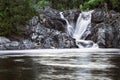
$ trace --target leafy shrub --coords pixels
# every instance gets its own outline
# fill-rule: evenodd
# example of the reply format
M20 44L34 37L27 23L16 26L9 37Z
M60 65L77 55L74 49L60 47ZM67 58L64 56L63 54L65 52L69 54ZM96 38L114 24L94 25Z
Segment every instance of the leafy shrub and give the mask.
M112 6L112 10L113 9L120 12L120 4L119 0L110 0L110 4L108 4Z
M50 5L49 1L44 0L40 0L38 1L37 1L35 5L34 4L35 10L39 13L40 12L42 7L45 6L50 6Z
M104 0L90 0L86 1L82 4L80 5L80 9L83 10L87 10L95 8L104 3Z
M115 11L120 11L120 5L119 0L84 0L86 1L81 4L80 5L80 9L83 10L87 10L96 8L100 7L98 8L105 7L105 4L107 4L107 8L111 10L112 9L117 10Z
M107 4L107 8L109 9L113 9L119 11L120 11L120 4L119 0L43 0L44 1L48 1L52 8L58 9L59 10L74 9L87 10L96 8L100 8L105 7L105 2ZM42 0L40 0L38 0L40 1Z
M78 9L80 4L85 1L83 0L47 0L45 0L50 2L48 3L50 3L52 8L60 10L65 10L68 9L66 10L71 9Z
M48 5L49 5L49 2L44 0L41 0L37 2L37 5L41 7Z
M26 21L32 17L35 13L35 12L30 5L30 1L28 0L0 0L0 35L5 35L18 34L20 33L20 29L22 25L26 24Z
M108 10L109 9L113 9L117 11L120 11L120 4L119 0L0 0L0 36L3 35L10 35L16 33L16 34L20 33L22 27L21 26L27 23L25 22L30 19L34 14L35 16L35 12L33 8L33 7L37 10L39 11L40 8L47 5L51 6L51 7L59 10L74 9L87 10L96 8L101 6L102 4L104 8L104 3L108 4L107 5Z

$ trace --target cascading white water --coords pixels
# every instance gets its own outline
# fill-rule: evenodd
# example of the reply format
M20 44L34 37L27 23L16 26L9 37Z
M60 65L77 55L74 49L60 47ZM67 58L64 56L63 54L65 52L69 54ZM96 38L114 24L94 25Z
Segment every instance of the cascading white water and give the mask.
M71 26L67 19L64 17L62 13L64 12L60 12L60 14L61 18L65 20L67 24L67 31L69 35L73 37L76 41L76 46L77 44L79 48L98 48L98 45L92 41L88 40L83 40L90 34L91 22L91 13L94 11L92 10L93 11L84 12L80 13L76 23L76 25L75 30L73 26Z
M67 25L67 31L70 36L72 36L74 31L74 29L69 23L67 19L63 16L63 12L60 12L60 15L62 19L66 21Z
M91 12L93 11L88 11L90 12L84 12L80 13L76 23L76 26L73 36L75 39L83 39L89 34L88 32L86 36L84 36L84 34L87 29L87 28L91 27L90 23L91 25Z

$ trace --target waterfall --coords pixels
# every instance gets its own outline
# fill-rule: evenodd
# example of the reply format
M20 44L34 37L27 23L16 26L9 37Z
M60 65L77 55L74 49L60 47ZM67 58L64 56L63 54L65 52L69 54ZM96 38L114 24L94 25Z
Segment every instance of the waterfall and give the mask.
M76 27L73 36L75 39L83 39L86 38L89 33L89 32L88 33L86 32L87 28L90 28L92 26L90 25L91 24L91 13L92 11L89 12L83 12L79 14L79 16L76 23ZM85 31L87 34L86 36L84 35ZM88 30L89 31L89 30Z
M73 26L71 26L67 19L63 16L63 12L60 12L60 15L62 19L66 21L67 25L67 32L71 37L73 34L74 30Z
M67 33L76 40L76 46L77 44L79 48L98 48L98 45L92 41L88 40L83 40L90 34L91 22L91 14L93 11L94 10L86 12L81 12L79 15L78 19L77 20L75 30L73 26L71 26L67 19L64 17L63 12L60 12L60 14L61 18L65 20L67 24Z

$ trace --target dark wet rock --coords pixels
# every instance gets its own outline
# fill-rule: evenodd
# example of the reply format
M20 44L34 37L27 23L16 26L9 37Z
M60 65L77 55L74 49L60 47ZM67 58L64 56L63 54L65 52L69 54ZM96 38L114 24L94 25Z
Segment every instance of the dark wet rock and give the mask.
M31 33L27 33L30 35L26 37L26 39L23 38L21 41L21 39L16 41L11 41L6 38L5 37L6 41L7 42L1 42L0 49L0 50L4 50L8 49L6 50L22 49L49 49L58 48L56 49L61 48L77 48L76 43L75 45L75 40L66 33L64 33L60 31L52 29L47 28L42 25L39 23L36 25L31 27L29 30Z
M44 8L40 11L43 13L48 16L52 17L56 17L54 18L59 17L59 11L51 8L48 6L44 6L46 7L42 7Z
M58 11L49 7L45 7L41 10L40 17L40 23L46 27L49 28L64 32L66 32L66 21L62 19L61 19L60 15L60 11ZM79 15L80 11L76 10L66 10L68 11L63 11L63 14L67 20L71 23L73 23L70 25L75 26L75 24Z
M107 15L107 17L102 18L102 17L101 15L102 20L98 21L97 19L92 20L92 29L91 30L92 34L90 35L92 35L91 40L92 40L97 43L98 43L99 46L103 48L103 47L106 48L120 48L120 13L114 12L115 11L112 11L108 12L109 14L106 13ZM96 18L100 19L97 17L96 17Z
M3 37L0 37L0 50L4 50L9 49L9 50L14 49L18 49L19 44L20 43L16 41L12 41L7 38Z
M99 24L98 24L95 26L94 27L92 30L92 34L93 36L91 38L92 40L98 44L99 44L99 47L113 47L112 42L114 34L113 36L113 30L111 26L103 23Z
M8 50L20 49L19 48L20 43L16 41L12 41L9 43L4 44L4 47Z
M34 26L38 24L39 20L39 17L37 16L33 16L35 17L31 17L33 18L29 20L29 24L30 26Z
M62 48L76 48L77 47L74 39L69 36L68 34L64 33L58 35L59 47Z
M35 28L32 29L34 33L31 35L31 37L32 41L36 43L37 44L37 48L76 48L77 47L75 43L75 40L72 38L66 33L61 32L57 30L51 29L45 27L40 24L37 25L33 27Z
M30 40L22 40L24 41L20 42L19 49L34 49L35 47L35 43Z
M118 48L120 48L120 21L116 20L110 25L113 26L113 32L114 36L113 41L113 47ZM120 17L119 16L119 18L120 18Z
M120 21L120 13L116 12L112 10L109 12L109 16L112 20L116 20Z
M7 49L3 46L5 45L0 45L0 50L5 50Z
M0 45L3 44L11 42L10 41L8 38L4 37L0 37Z
M66 27L65 29L66 22L62 19L60 17L59 11L56 10L49 7L43 7L43 9L42 9L39 17L40 19L40 23L44 26L48 28L57 30L65 32Z
M4 37L0 37L0 50L6 50L5 46L3 45L10 43L11 42L8 38Z
M42 8L39 16L35 16L30 20L29 21L27 25L26 23L26 27L22 27L22 31L24 32L24 36L20 36L22 37L12 35L12 36L8 38L4 37L0 37L0 50L4 50L23 49L42 49L65 48L77 48L76 44L74 39L67 34L66 29L66 21L60 18L60 11L55 10L49 7L43 7L43 10ZM87 38L87 40L91 40L98 44L100 47L105 48L120 48L120 13L114 12L116 11L111 11L106 13L105 11L100 9L97 9L93 12L92 17L92 22L91 33ZM80 11L74 10L70 10L66 11L63 11L63 14L65 17L71 24L74 27L78 17L80 13Z
M0 50L13 50L18 49L16 50L23 49L34 49L35 48L35 44L32 42L28 40L24 40L22 41L12 41L8 43L1 44L0 46Z
M63 14L65 17L69 22L74 24L74 22L75 24L79 16L80 12L81 11L75 10L66 10L68 11L63 11ZM72 24L71 23L71 25L72 25ZM73 24L73 26L74 26L74 25Z
M99 23L104 22L106 17L106 14L104 10L100 9L98 9L94 10L94 12L92 14L92 22Z

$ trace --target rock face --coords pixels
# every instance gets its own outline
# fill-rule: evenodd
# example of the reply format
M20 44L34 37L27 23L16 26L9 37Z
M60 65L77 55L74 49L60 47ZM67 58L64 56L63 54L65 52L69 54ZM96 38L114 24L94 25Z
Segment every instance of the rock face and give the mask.
M55 10L49 7L43 7L42 11L41 12L39 17L40 19L40 23L46 27L52 29L58 30L59 31L66 32L66 21L62 19L61 19L60 15L60 11ZM67 20L71 23L73 24L70 24L74 27L75 26L74 22L75 24L79 15L80 11L74 10L66 10L68 11L63 11L63 14Z
M49 7L43 7L43 9L42 9L39 17L40 21L40 23L44 26L48 28L53 29L60 31L65 32L66 28L66 26L65 28L66 22L62 19L60 17L59 11L60 13L60 11L55 10Z
M66 33L61 32L56 30L47 28L43 26L39 23L37 25L32 27L31 32L33 32L29 35L29 39L27 36L27 39L19 41L11 41L8 39L4 37L0 37L1 41L0 44L0 50L7 50L22 49L49 49L58 48L56 49L61 48L77 48L76 43L75 45L75 40L72 38Z
M69 36L68 34L61 32L57 30L51 29L45 27L40 24L37 24L37 25L33 27L32 32L33 30L33 34L31 34L31 40L36 43L38 49L39 48L75 48L76 47L74 39Z
M103 48L120 48L120 13L119 13L112 11L111 11L107 13L104 11L100 9L98 9L94 11L92 18L92 28L91 32L92 32L91 36L91 40L92 40L97 43L98 43L99 46Z
M31 49L35 48L35 45L34 42L31 42L31 41L26 39L26 40L22 40L22 41L11 41L10 40L4 37L0 37L0 38L2 42L0 42L0 50ZM3 41L5 42L3 43ZM5 40L5 41L4 41Z
M76 23L80 13L80 11L76 10L66 10L68 11L63 11L63 14L66 19L67 19L71 26L72 25L74 28L76 25Z
M66 21L60 18L60 11L55 10L49 7L43 7L43 9L41 11L39 16L34 16L29 22L23 29L24 33L25 36L22 38L13 39L9 38L9 39L4 37L0 37L0 50L6 50L23 49L47 49L52 48L50 49L57 48L77 48L76 44L74 39L67 34L66 29ZM97 43L100 47L105 48L120 48L120 13L119 13L112 11L111 11L107 13L103 10L99 9L97 9L93 12L92 17L92 23L91 34L86 38L89 40L91 40ZM67 10L69 11L64 11L63 14L65 17L71 24L74 27L80 12L81 11L73 10Z
M52 9L48 7L44 7L39 16L34 16L29 22L26 26L26 27L23 28L24 34L25 35L24 38L11 39L11 40L4 37L0 37L0 50L6 50L23 49L43 49L58 48L56 49L61 48L77 48L76 44L74 39L67 34L65 30L66 30L66 22L62 19L60 18L59 11Z
M0 50L4 49L2 50L7 49L3 46L6 44L10 42L10 40L4 37L0 37Z

